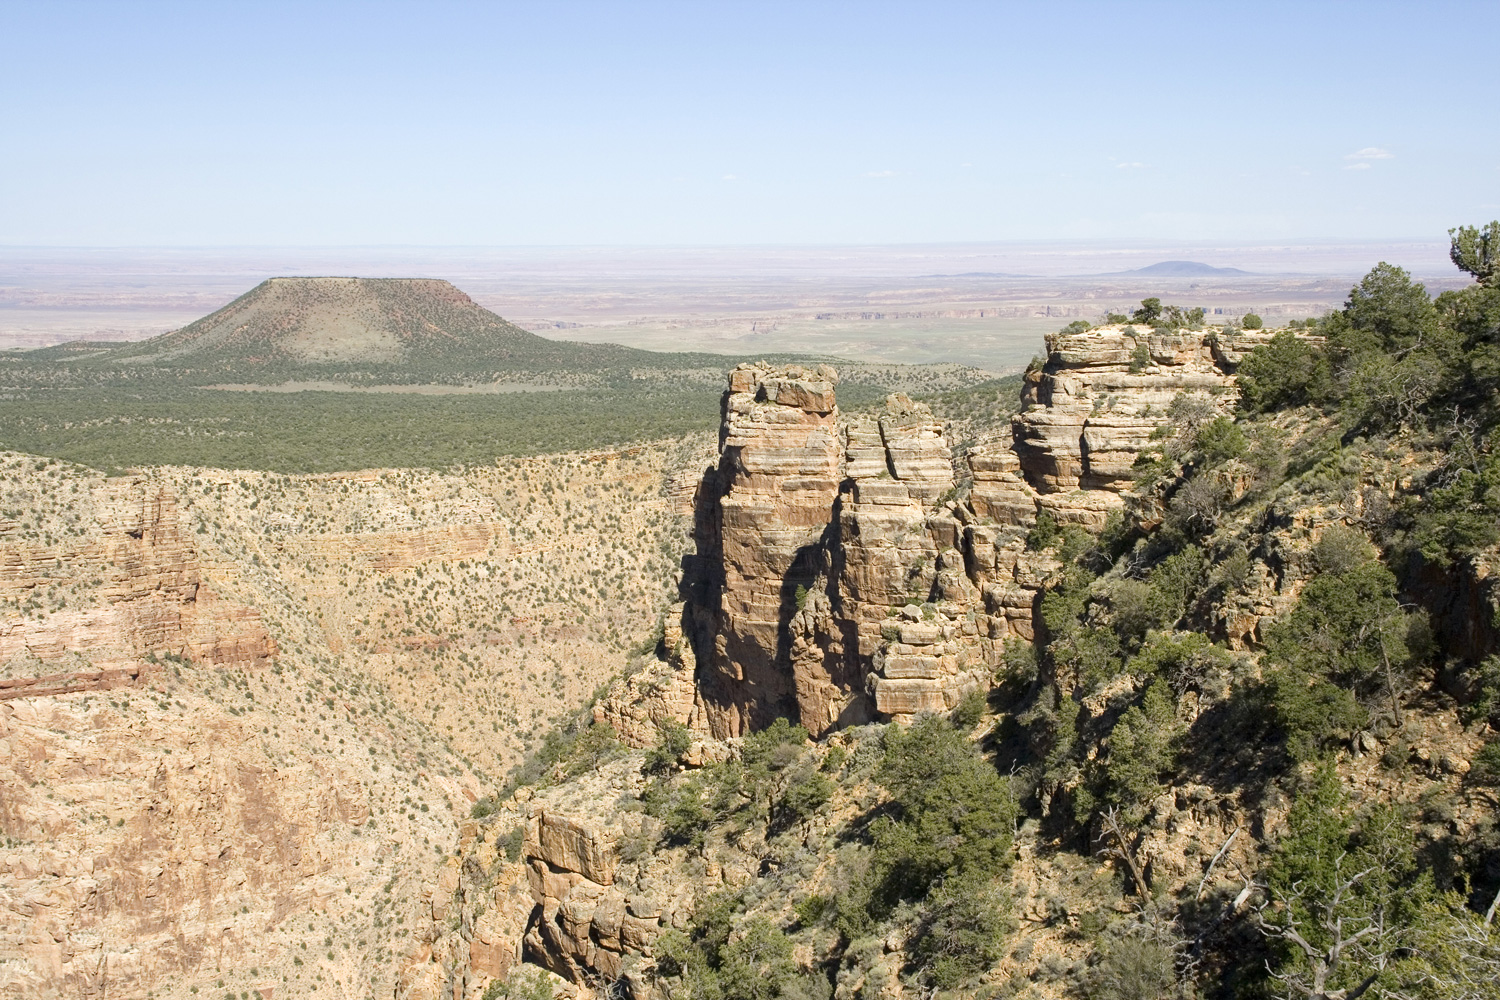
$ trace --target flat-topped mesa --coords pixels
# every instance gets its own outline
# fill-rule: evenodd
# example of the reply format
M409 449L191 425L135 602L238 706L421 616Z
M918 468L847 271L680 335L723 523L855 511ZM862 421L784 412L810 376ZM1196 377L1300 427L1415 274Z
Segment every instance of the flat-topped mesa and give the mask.
M1162 332L1128 326L1107 326L1076 333L1060 333L1047 337L1047 363L1026 373L1022 396L1023 411L1012 418L1015 447L1025 479L1040 493L1039 506L1060 520L1100 528L1110 512L1124 505L1120 495L1132 486L1132 466L1179 393L1197 391L1209 394L1227 411L1236 401L1232 372L1247 351L1268 339L1268 335L1186 331Z

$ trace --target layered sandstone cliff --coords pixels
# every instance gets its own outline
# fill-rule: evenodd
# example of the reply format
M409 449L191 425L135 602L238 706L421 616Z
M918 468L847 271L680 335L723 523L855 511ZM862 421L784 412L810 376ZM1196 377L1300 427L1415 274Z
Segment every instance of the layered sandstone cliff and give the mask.
M143 668L142 656L163 653L221 667L265 666L277 652L256 608L219 598L204 585L199 555L173 491L137 477L96 480L86 493L73 492L54 496L53 525L42 507L31 515L38 524L24 537L18 520L0 521L0 599L15 609L0 613L0 664L12 664L13 675L30 667L37 675L0 678L0 698L109 686Z
M671 719L718 738L740 735L785 715L817 733L873 719L900 719L952 708L966 691L987 686L1007 639L1034 637L1036 601L1052 565L1048 556L1026 550L1024 538L1040 513L1097 531L1133 484L1132 467L1182 393L1194 394L1226 412L1236 400L1233 371L1240 358L1269 335L1151 331L1108 327L1050 336L1046 364L1028 373L1010 439L953 453L929 407L896 393L880 411L845 418L836 405L837 374L831 369L744 364L731 373L724 401L720 461L702 480L696 499L698 552L684 577L684 603L673 615L665 661L596 711L632 742L648 742L660 723Z
M1014 449L1027 481L1039 491L1038 505L1062 522L1078 523L1093 529L1101 528L1109 513L1124 505L1120 495L1132 486L1131 466L1164 419L1174 397L1183 392L1206 393L1227 411L1235 401L1232 371L1244 355L1271 335L1252 332L1163 332L1110 325L1077 333L1060 333L1048 337L1046 365L1027 372L1021 410L1013 419Z

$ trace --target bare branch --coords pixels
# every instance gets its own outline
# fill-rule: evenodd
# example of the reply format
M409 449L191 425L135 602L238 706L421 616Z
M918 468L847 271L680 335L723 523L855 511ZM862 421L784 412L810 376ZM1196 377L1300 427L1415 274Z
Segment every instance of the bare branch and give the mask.
M1195 894L1195 899L1201 898L1207 880L1212 874L1216 866L1227 851L1242 827L1238 824L1212 859L1205 873Z
M1144 877L1137 863L1124 832L1120 826L1117 809L1112 807L1101 815L1104 831L1114 838L1116 847L1102 849L1100 853L1121 859L1125 862L1131 874L1140 897L1144 900L1149 899L1149 891Z

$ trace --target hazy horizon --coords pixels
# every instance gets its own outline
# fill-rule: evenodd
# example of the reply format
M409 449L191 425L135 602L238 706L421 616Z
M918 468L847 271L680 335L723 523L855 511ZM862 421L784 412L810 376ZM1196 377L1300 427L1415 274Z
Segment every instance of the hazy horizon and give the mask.
M71 340L138 340L177 329L227 304L268 277L326 275L443 278L471 295L476 302L533 332L557 339L613 342L653 350L751 354L789 351L904 362L957 362L997 371L1026 363L1048 333L1078 317L1098 321L1106 310L1126 309L1149 294L1231 316L1254 310L1272 320L1318 315L1342 301L1351 283L1380 259L1408 267L1435 291L1467 283L1447 258L1447 241L1222 241L1074 240L826 246L650 247L317 247L0 248L0 349L40 347ZM1173 258L1241 269L1248 273L1182 277L1121 273Z

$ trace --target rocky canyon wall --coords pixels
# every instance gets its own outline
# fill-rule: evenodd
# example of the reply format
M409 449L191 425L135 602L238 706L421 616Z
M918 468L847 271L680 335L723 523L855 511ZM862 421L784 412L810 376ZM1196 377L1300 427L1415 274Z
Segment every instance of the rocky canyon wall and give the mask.
M19 519L0 520L0 587L0 599L16 609L0 616L0 662L36 670L37 676L0 678L0 699L113 686L139 675L147 654L170 654L219 667L256 667L268 664L277 651L255 608L219 598L203 584L199 555L172 491L137 477L100 480L85 492L57 497L56 524L43 524L43 513L33 512L32 540L24 537Z
M719 462L704 476L697 495L698 555L688 561L681 605L666 630L667 659L657 671L601 705L596 713L634 743L654 739L654 726L671 718L717 739L741 735L784 715L816 734L874 719L900 719L952 709L965 692L986 686L1007 639L1032 639L1042 582L1055 567L1047 554L1026 551L1025 538L1040 513L1097 531L1124 504L1134 463L1181 393L1196 393L1227 413L1236 399L1233 371L1242 356L1269 336L1256 333L1162 333L1105 327L1048 337L1046 363L1028 373L1009 439L954 452L928 406L895 393L878 412L844 416L836 405L837 372L827 367L743 365L731 372L724 401Z

